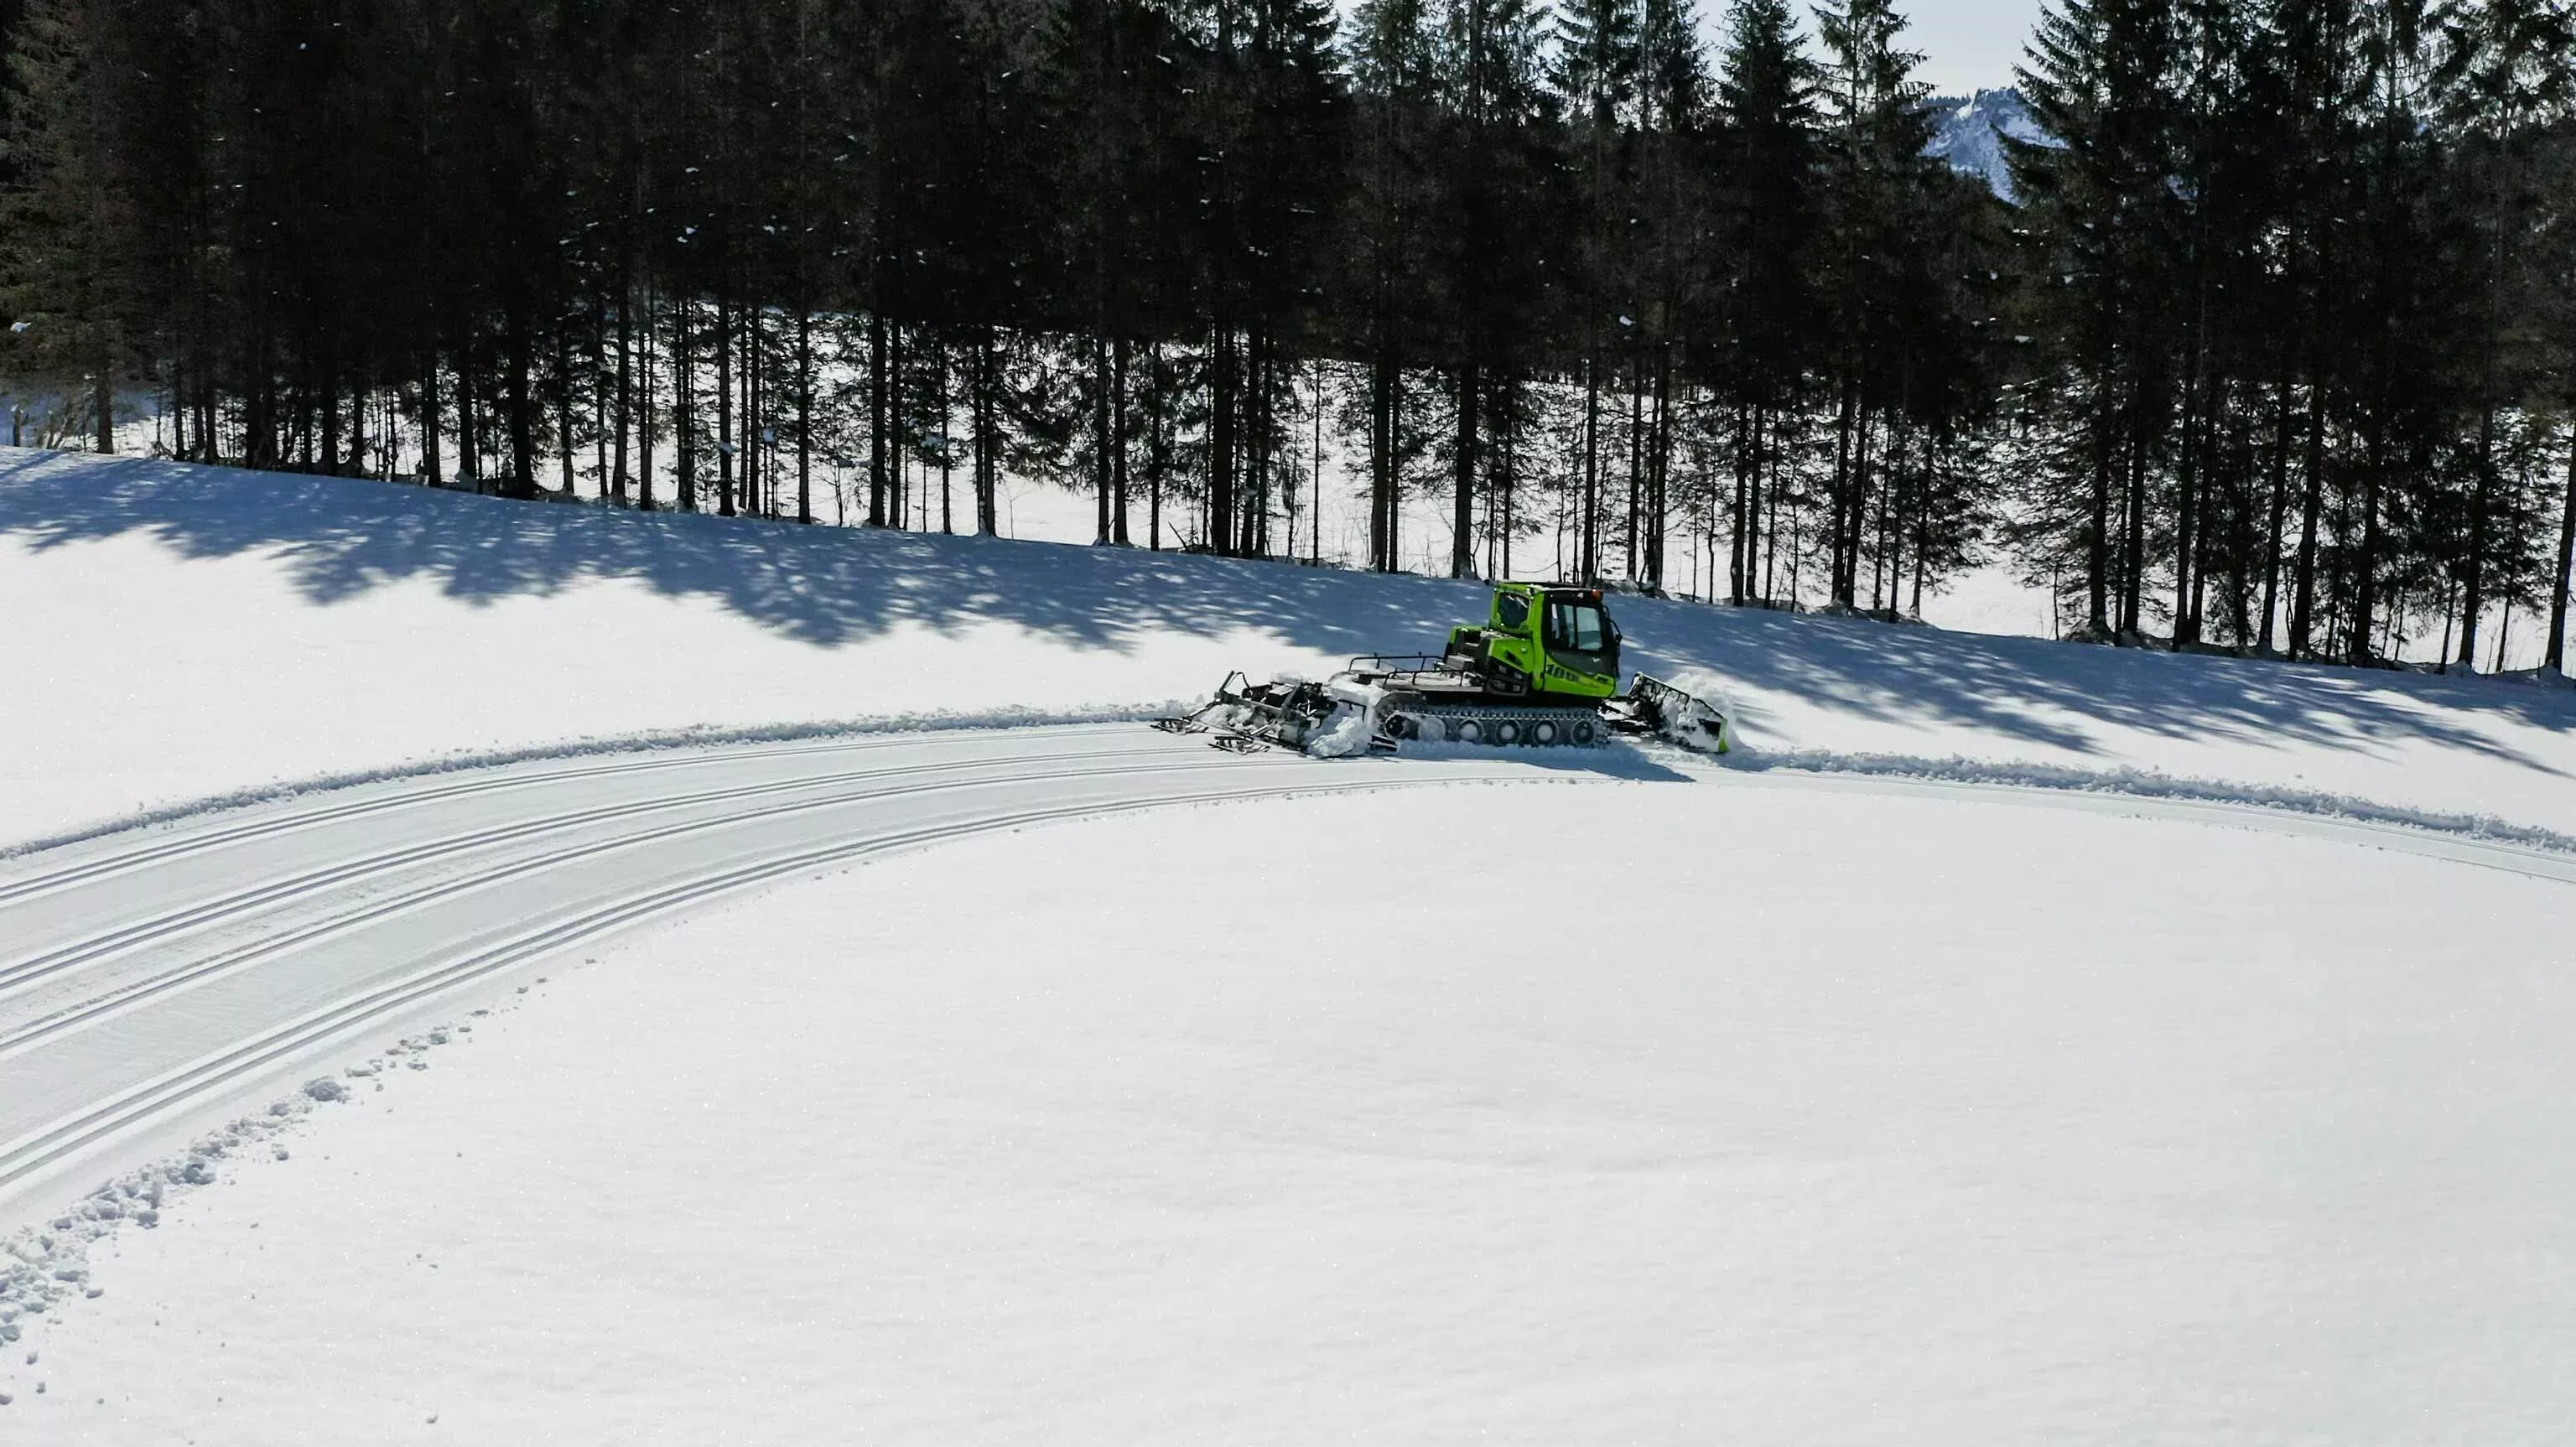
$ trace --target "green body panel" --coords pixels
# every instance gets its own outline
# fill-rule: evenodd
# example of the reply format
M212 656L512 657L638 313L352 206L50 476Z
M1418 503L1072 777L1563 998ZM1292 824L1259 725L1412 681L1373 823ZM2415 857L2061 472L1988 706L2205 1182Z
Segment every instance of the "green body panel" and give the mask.
M1588 702L1609 698L1618 693L1618 634L1597 591L1535 584L1507 583L1496 585L1486 625L1453 628L1446 651L1452 660L1478 670L1495 693ZM1577 652L1560 639L1553 647L1546 631L1552 603L1561 618L1569 609L1598 611L1601 649Z

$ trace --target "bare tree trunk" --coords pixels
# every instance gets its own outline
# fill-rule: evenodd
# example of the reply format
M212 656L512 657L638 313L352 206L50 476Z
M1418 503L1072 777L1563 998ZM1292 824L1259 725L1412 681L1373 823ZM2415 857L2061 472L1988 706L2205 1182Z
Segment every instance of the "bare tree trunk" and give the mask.
M655 368L657 337L655 322L659 299L654 283L648 276L644 286L642 341L638 366L639 380L639 400L636 410L636 426L639 463L637 502L640 510L651 511L655 507L654 474L655 395L656 391Z
M2563 500L2561 525L2554 569L2544 667L2554 671L2564 672L2564 644L2568 603L2571 585L2571 564L2576 564L2576 437L2572 437L2569 454L2567 486Z
M616 299L616 390L614 402L614 435L611 471L613 497L622 504L629 499L629 435L633 419L632 318L633 289L631 228L621 224Z
M1453 514L1453 542L1450 577L1461 579L1473 577L1474 486L1479 462L1482 373L1478 365L1470 361L1459 373L1457 385L1457 422Z
M459 472L473 482L475 492L479 495L486 491L484 398L480 338L470 337L462 355L459 380Z
M2202 413L2208 405L2200 377L2199 344L2196 331L2190 371L2187 376L2176 506L2174 616L2171 646L2176 652L2197 639L2197 621L2192 605L2196 590L2199 507L2198 489L2206 424Z
M367 476L366 459L368 442L367 421L368 390L362 384L351 395L349 466L350 475Z
M717 298L716 343L717 381L716 385L717 419L716 439L719 456L719 516L732 517L737 513L734 482L737 447L734 425L732 312L730 298L720 290Z
M1576 554L1579 581L1589 582L1598 576L1597 549L1599 479L1600 382L1597 342L1586 354L1586 396L1583 441L1583 493L1579 503Z
M430 486L443 485L441 446L441 412L438 359L434 347L421 376L421 433L423 453L423 475Z
M617 485L610 457L611 435L614 430L611 414L616 395L607 380L609 375L607 311L605 293L594 292L591 299L591 365L592 383L591 412L594 436L594 478L598 496L604 501L615 497Z
M1846 580L1845 543L1849 528L1848 515L1852 510L1851 489L1857 396L1847 367L1837 381L1835 463L1831 495L1833 506L1830 523L1833 542L1828 593L1831 601L1849 606L1851 601Z
M941 448L941 529L943 533L953 533L953 409L950 391L950 373L951 351L947 338L943 337L938 342L937 394Z
M695 319L695 297L684 291L676 311L672 343L674 366L674 406L673 415L678 506L682 512L695 512L699 505L697 489L697 445L694 402L695 372L695 350L692 332Z
M1396 451L1399 444L1401 374L1390 347L1381 344L1371 372L1371 568L1382 572L1395 570L1395 525L1400 464Z
M2353 564L2353 623L2346 655L2348 662L2360 664L2371 658L2379 554L2382 541L2381 501L2387 457L2387 390L2383 385L2380 407L2374 411L2367 453L2367 472L2362 503L2362 538L2359 556Z
M798 369L797 392L797 503L799 523L809 525L814 521L811 504L811 410L813 386L810 312L800 305L797 324Z
M1093 414L1094 452L1092 463L1096 515L1095 545L1105 545L1111 540L1113 469L1111 370L1106 339L1095 332L1090 340L1093 377Z
M114 345L109 342L103 344L93 375L93 406L96 416L95 450L102 455L114 454Z
M2302 489L2300 539L2295 568L2295 583L2289 634L2289 651L2293 657L2308 657L2312 652L2319 519L2321 510L2324 457L2324 387L2321 378L2312 378L2307 423L2307 444Z
M909 474L903 445L904 353L904 332L899 323L888 328L888 407L892 422L888 440L890 525L900 529L911 524Z
M1131 542L1129 529L1128 382L1130 347L1127 337L1120 334L1113 343L1111 384L1112 404L1109 444L1112 461L1112 484L1111 541L1123 547Z
M868 527L883 527L887 524L888 458L888 334L881 304L870 312L869 394L870 424L869 480L870 490Z
M1235 504L1234 490L1237 440L1237 384L1232 328L1221 323L1212 331L1210 445L1207 544L1220 555L1234 552Z
M2114 452L2112 418L2106 413L2098 413L2091 424L2094 437L2086 544L2087 629L2096 639L2110 631L2108 588L2111 472ZM2100 395L2108 395L2108 385L2100 389Z
M978 329L976 368L974 378L975 488L978 534L998 536L998 489L1001 439L999 433L998 403L999 369L995 329L989 323Z
M510 451L507 496L532 500L536 495L534 476L533 400L530 386L531 352L526 284L523 279L505 285L504 328L505 358L504 396L506 433Z
M2272 648L2277 609L2281 543L2287 516L2287 462L2290 443L2290 412L2289 383L2285 363L2283 373L2275 382L2275 442L2270 473L2270 515L2264 555L2263 613L2259 645L2266 652Z
M1164 368L1160 343L1150 344L1148 365L1153 399L1148 422L1149 547L1158 552L1161 547L1162 492L1168 464L1165 424L1167 395L1169 380Z
M1630 372L1628 383L1631 405L1628 433L1628 477L1626 523L1623 548L1623 572L1632 581L1640 577L1641 511L1644 476L1643 381L1632 346L1630 350Z
M557 350L556 404L555 408L559 453L559 473L562 490L568 497L574 491L573 432L570 328L559 327L556 334Z
M1667 512L1669 505L1669 479L1673 437L1672 412L1672 350L1668 341L1659 352L1653 409L1652 444L1650 448L1645 582L1660 591L1664 583Z
M2482 412L2477 471L2474 489L2458 662L2474 670L2479 615L2484 601L2484 565L2494 466L2495 409L2491 404Z
M1751 460L1756 443L1754 434L1755 410L1740 399L1735 408L1735 448L1732 460L1733 484L1730 500L1729 602L1740 607L1745 602L1748 571L1747 524L1750 514Z
M336 359L326 357L320 406L321 414L321 472L330 475L339 475L341 471L340 443L341 439L340 398L340 381Z
M744 307L743 418L743 478L744 510L753 516L774 517L776 510L767 449L771 428L766 385L768 367L764 336L765 310L757 303Z

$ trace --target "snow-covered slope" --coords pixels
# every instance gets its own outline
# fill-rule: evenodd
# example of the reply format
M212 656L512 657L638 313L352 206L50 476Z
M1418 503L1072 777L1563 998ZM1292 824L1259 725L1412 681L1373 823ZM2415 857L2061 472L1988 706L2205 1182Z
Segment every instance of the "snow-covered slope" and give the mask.
M1982 89L1969 98L1939 97L1927 102L1938 117L1937 130L1925 153L1945 161L1956 170L1983 178L1998 197L2010 201L2015 194L2001 137L2036 143L2047 139L2016 88Z
M2391 1424L2438 1422L2440 1441L2547 1442L2576 1409L2567 1133L2576 1128L2576 986L2553 957L2569 920L2566 885L2244 829L1810 788L1502 785L1168 813L993 836L775 893L608 951L434 1047L383 1056L295 1130L88 1259L100 1297L47 1314L0 1363L0 1441L265 1443L1386 1443L2271 1444L2413 1440ZM1535 951L1480 839L1581 840L1580 857L1539 873L1561 929Z
M3 453L0 467L0 842L44 838L113 816L300 779L390 769L442 754L558 748L565 740L701 730L772 730L904 717L1130 715L1206 692L1228 671L1324 673L1355 652L1426 647L1484 607L1477 585L1123 550L828 529L504 502L406 487L67 455ZM2576 832L2576 697L2523 685L2109 650L2022 639L1629 599L1617 603L1634 664L1729 699L1752 754L1818 751L2162 773L2496 816Z
M2019 780L2491 814L2576 834L2576 697L2527 686L2155 654L1623 599L1634 662L1732 703L1746 747L1726 770L1620 751L1510 761L1239 759L1134 727L688 751L373 786L21 857L0 865L0 895L35 929L0 941L0 1098L54 1121L0 1141L0 1155L45 1170L172 1092L315 1082L194 1151L0 1229L0 1440L47 1441L1390 1441L2280 1442L2365 1440L2412 1419L2475 1441L2543 1441L2567 1415L2569 1132L2568 853L2294 815L1884 776ZM633 733L799 733L887 717L1124 714L1206 688L1226 669L1322 671L1355 650L1425 646L1483 605L1477 586L1170 555L528 506L372 484L19 453L0 458L0 846L208 794ZM1483 840L1569 841L1525 882ZM633 930L730 885L770 887L756 902ZM1329 796L1243 804L1260 774Z

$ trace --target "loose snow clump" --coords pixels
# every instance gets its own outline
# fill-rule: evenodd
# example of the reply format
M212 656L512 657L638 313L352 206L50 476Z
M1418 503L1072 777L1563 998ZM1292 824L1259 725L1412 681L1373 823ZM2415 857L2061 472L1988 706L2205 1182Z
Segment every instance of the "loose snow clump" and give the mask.
M1339 703L1330 721L1309 741L1306 751L1313 756L1333 758L1358 756L1367 753L1374 732L1368 709L1348 703Z
M41 1314L74 1295L95 1300L104 1290L90 1283L88 1259L91 1245L128 1221L148 1229L157 1226L168 1201L191 1190L217 1182L222 1162L261 1143L269 1146L272 1159L288 1159L287 1149L273 1139L290 1130L319 1104L349 1101L350 1089L337 1078L325 1075L306 1082L293 1096L270 1105L264 1113L237 1120L190 1145L186 1152L113 1179L41 1227L27 1227L0 1240L0 1344L15 1342L23 1336L22 1317ZM406 1039L388 1053L415 1053L449 1041L451 1027L442 1026L425 1037ZM357 1077L372 1075L381 1067L373 1062L346 1072Z

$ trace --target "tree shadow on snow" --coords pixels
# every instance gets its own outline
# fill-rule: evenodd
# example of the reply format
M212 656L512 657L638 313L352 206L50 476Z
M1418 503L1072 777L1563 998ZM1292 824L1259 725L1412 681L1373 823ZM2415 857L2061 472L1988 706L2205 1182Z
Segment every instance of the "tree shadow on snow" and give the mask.
M867 641L903 624L953 632L993 622L1015 625L1078 646L1122 653L1156 636L1254 630L1327 654L1436 648L1450 625L1482 615L1479 585L1143 551L526 504L402 485L0 449L0 531L41 548L138 533L193 559L271 552L303 597L325 605L391 584L423 579L466 602L552 593L592 579L624 580L671 597L706 599L783 636L826 648ZM1656 673L1703 669L1744 690L1783 694L1832 711L1928 727L1961 726L2083 753L2096 751L2088 726L2113 726L2171 737L2338 745L2368 751L2399 741L2431 741L2546 770L2546 766L2472 726L2480 716L2558 731L2576 727L2576 695L2490 682L2129 651L1627 598L1617 604L1636 664Z

